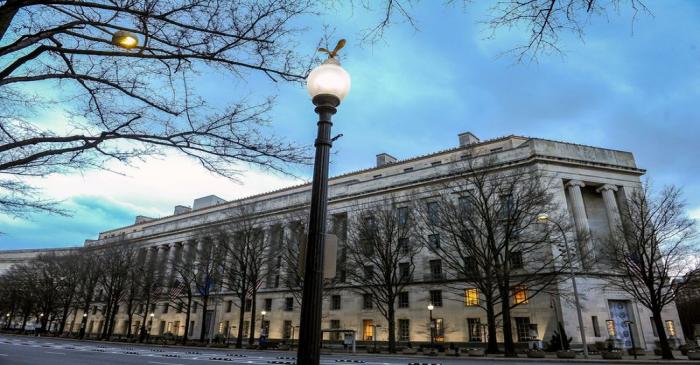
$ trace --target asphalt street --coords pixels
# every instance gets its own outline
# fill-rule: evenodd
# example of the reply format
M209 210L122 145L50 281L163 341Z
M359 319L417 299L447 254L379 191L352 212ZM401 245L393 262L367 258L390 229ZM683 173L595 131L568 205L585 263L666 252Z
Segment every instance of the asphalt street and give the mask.
M65 365L95 364L100 365L118 364L135 365L177 365L226 363L248 365L295 365L295 352L273 351L237 350L229 349L221 350L150 346L139 346L128 344L104 344L96 342L51 338L12 336L0 336L0 365L32 365L36 364ZM508 364L521 363L534 364L538 362L524 359L504 362L492 359L462 358L390 357L373 356L369 354L358 354L352 355L334 354L322 356L321 365L407 365L417 363L421 365L438 364L444 365L471 364L477 365L486 364ZM564 364L568 362L547 361L547 364Z

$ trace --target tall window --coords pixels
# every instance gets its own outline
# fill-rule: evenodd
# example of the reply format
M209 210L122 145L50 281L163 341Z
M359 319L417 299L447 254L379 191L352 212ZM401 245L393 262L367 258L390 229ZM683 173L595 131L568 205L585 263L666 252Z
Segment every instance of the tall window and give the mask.
M271 311L272 309L272 298L266 298L265 301L264 307L266 311Z
M363 294L363 309L373 309L373 301L372 294L366 293L367 294Z
M410 323L409 319L399 319L398 322L398 340L401 341L410 341Z
M431 290L430 293L430 301L433 306L438 307L442 307L442 291L440 290Z
M189 331L188 336L192 336L194 333L195 322L193 319L190 323L188 333Z
M283 335L282 333L283 339L289 339L291 338L292 326L292 321L290 320L285 320L283 323Z
M469 289L465 289L465 306L477 306L479 305L480 297L479 292L477 288L467 288Z
M654 337L658 337L658 332L657 332L654 316L650 317L651 326L652 328Z
M246 312L250 312L252 309L252 299L246 299L245 302L245 310Z
M250 322L248 321L244 321L243 326L243 336L247 338L248 336L249 338Z
M294 307L294 298L292 297L286 297L285 300L285 311L293 311Z
M530 331L530 322L529 317L514 317L516 325L516 330L518 338L518 342L526 342L530 340L529 329Z
M512 269L518 269L523 268L523 263L522 252L520 251L514 251L510 253L510 264Z
M600 328L597 316L592 316L591 318L593 330L594 332L594 337L600 337Z
M339 295L332 295L331 300L331 310L340 310L341 308L341 296Z
M467 318L467 322L468 338L470 342L482 342L481 327L480 318Z
M478 269L477 262L475 258L471 256L469 256L465 258L465 270L469 277L470 276L477 275L478 273Z
M406 225L408 222L409 215L409 211L408 207L399 207L397 210L398 222L400 226Z
M508 219L512 215L514 207L514 202L512 194L504 194L499 197L500 201L500 207L499 214L501 219Z
M193 313L197 313L198 307L198 302L194 302L194 304L192 310Z
M439 234L430 234L432 235L428 235L428 240L431 248L434 249L439 249L440 247L440 238Z
M340 329L340 320L335 319L331 319L333 320L330 320L330 328L333 329ZM338 332L331 332L330 335L330 340L334 341L338 341L342 338L340 338L340 333Z
M515 290L514 295L514 304L527 304L528 302L527 290L525 288L521 287L517 287Z
M181 301L180 303L178 303L176 311L178 313L182 313L184 305Z
M228 300L226 303L226 313L230 313L232 310L233 302L232 300Z
M373 340L374 332L373 321L370 319L366 319L364 320L363 321L363 340L368 341L369 341Z
M435 341L439 342L443 342L444 340L445 331L443 318L434 318L435 326Z
M428 202L427 205L428 223L432 225L434 225L438 224L438 203L436 202Z
M167 314L169 310L169 305L168 303L164 303L162 309L162 313Z
M467 215L471 214L471 213L473 209L473 203L471 198L467 196L463 196L458 198L458 203L460 210L462 214Z
M405 291L398 293L398 308L409 308L409 293Z
M406 255L410 253L410 245L408 237L401 237L403 238L399 238L397 243L398 249L400 254Z
M435 260L430 260L429 263L430 267L431 279L435 280L439 280L443 279L442 267L442 263L441 260L437 259Z
M399 276L401 281L411 281L411 268L410 263L402 262L403 263L399 263Z

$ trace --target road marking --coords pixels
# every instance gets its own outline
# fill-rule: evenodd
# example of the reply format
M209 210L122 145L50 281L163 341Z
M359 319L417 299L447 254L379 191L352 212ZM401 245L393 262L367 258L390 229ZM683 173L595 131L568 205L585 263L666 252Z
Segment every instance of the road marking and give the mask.
M55 352L46 351L45 353L54 354L66 355L64 354L66 353Z
M172 365L185 365L183 364L169 363L161 362L149 361L149 363L155 364Z
M8 356L10 355L4 354L0 354L0 356Z

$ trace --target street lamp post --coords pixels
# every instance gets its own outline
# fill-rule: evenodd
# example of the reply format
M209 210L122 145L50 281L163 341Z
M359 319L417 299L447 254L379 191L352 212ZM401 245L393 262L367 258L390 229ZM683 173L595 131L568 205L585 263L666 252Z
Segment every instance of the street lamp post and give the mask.
M338 49L342 47L341 41L325 62L311 71L307 79L307 88L319 117L317 137L314 144L316 149L312 185L308 238L306 247L304 273L304 284L302 298L297 363L301 365L318 365L320 360L321 324L323 277L323 246L326 227L329 154L332 143L331 135L332 115L336 113L336 108L347 94L350 88L350 76L340 65L334 57Z
M429 315L430 325L429 323L430 331L430 342L431 352L434 352L434 341L435 323L432 315L434 307L432 303L428 305Z
M550 219L549 215L545 213L542 213L537 216L537 220L542 223L551 222L558 228L561 233L564 242L564 246L569 264L570 273L578 320L583 349L583 354L586 359L589 357L585 332L582 315L582 312L577 288L575 272L568 242L565 231L557 221Z

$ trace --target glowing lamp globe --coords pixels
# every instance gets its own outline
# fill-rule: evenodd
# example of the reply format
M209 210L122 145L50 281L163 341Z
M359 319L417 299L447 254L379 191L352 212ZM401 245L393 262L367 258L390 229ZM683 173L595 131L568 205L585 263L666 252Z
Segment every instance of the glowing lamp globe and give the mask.
M328 58L324 63L312 70L307 78L307 88L309 95L313 98L320 95L331 95L342 101L347 95L350 89L351 83L350 74L341 67L339 62L334 58Z
M128 49L134 48L138 46L138 39L135 34L127 31L120 30L120 31L115 32L112 38L112 43L116 46Z
M427 308L428 308L428 310L432 311L434 308L435 307L431 304L429 304Z

